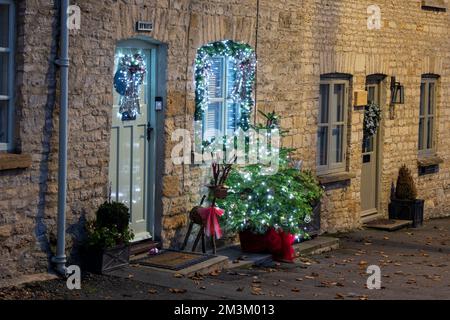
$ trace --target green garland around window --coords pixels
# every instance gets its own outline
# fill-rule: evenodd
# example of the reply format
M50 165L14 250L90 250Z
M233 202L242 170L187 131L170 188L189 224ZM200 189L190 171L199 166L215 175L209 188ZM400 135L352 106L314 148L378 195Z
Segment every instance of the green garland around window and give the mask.
M195 80L196 84L195 99L195 121L201 121L208 105L208 80L212 69L212 58L220 56L225 56L229 57L233 60L237 73L236 80L232 92L231 97L228 97L240 105L241 116L240 121L240 127L245 131L249 129L250 125L250 115L254 105L253 92L256 70L256 55L253 49L249 45L235 42L230 40L209 43L198 50L195 62Z

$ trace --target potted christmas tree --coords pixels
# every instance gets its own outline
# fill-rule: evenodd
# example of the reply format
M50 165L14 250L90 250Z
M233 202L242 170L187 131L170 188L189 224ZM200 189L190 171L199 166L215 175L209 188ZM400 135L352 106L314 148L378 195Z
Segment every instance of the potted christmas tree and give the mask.
M226 199L218 201L218 205L225 210L222 220L228 232L238 232L241 244L241 249L245 252L261 252L268 251L274 254L274 259L282 261L292 261L294 256L292 245L296 238L309 238L304 226L312 221L313 207L318 204L322 195L322 190L310 173L294 167L291 162L290 155L294 149L280 148L278 169L275 174L266 174L263 164L252 164L241 167L235 166L229 175L227 180L228 194ZM265 129L270 134L271 130L278 130L278 122L275 113L263 114L267 120L266 125L261 125L256 129Z
M392 191L391 202L389 205L389 219L408 220L412 220L414 228L422 225L423 223L424 200L417 199L417 191L411 172L404 164L400 169L395 190Z
M116 202L106 202L99 207L96 213L96 219L86 224L87 240L83 249L83 260L84 268L92 272L101 274L105 272L119 268L128 264L130 252L129 244L134 236L129 226L130 216L129 210L124 204Z

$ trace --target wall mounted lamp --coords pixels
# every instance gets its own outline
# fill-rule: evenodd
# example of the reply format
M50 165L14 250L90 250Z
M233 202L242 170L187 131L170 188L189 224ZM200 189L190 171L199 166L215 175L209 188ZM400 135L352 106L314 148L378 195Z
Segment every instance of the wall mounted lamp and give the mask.
M405 103L404 90L404 86L400 84L402 83L396 81L396 77L391 77L391 103L392 105L399 104L403 104Z

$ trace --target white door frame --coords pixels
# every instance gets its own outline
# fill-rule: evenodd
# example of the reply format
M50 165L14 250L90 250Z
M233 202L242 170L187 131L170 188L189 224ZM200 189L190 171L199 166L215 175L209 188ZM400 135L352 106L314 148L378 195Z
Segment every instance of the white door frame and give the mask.
M147 118L145 121L152 129L150 139L146 141L145 147L146 157L147 161L145 165L145 203L144 210L146 217L146 221L147 229L145 233L138 234L133 241L135 242L151 238L155 239L155 197L156 159L156 148L157 130L154 130L157 124L154 103L156 95L157 81L156 73L157 63L158 46L147 41L137 39L121 40L117 44L114 53L116 54L118 48L128 49L133 49L137 48L145 50L150 50L150 56L148 59L150 62L147 68L149 84L147 88L148 92L147 114Z

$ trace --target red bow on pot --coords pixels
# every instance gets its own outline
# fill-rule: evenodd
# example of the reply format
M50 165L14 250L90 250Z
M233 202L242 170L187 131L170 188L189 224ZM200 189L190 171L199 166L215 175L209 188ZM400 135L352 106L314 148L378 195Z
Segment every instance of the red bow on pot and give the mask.
M215 235L218 240L222 237L222 231L219 224L218 219L218 217L222 216L224 214L224 210L218 208L214 206L206 208L200 208L199 211L198 211L204 222L205 230L205 234L209 237L210 237Z

